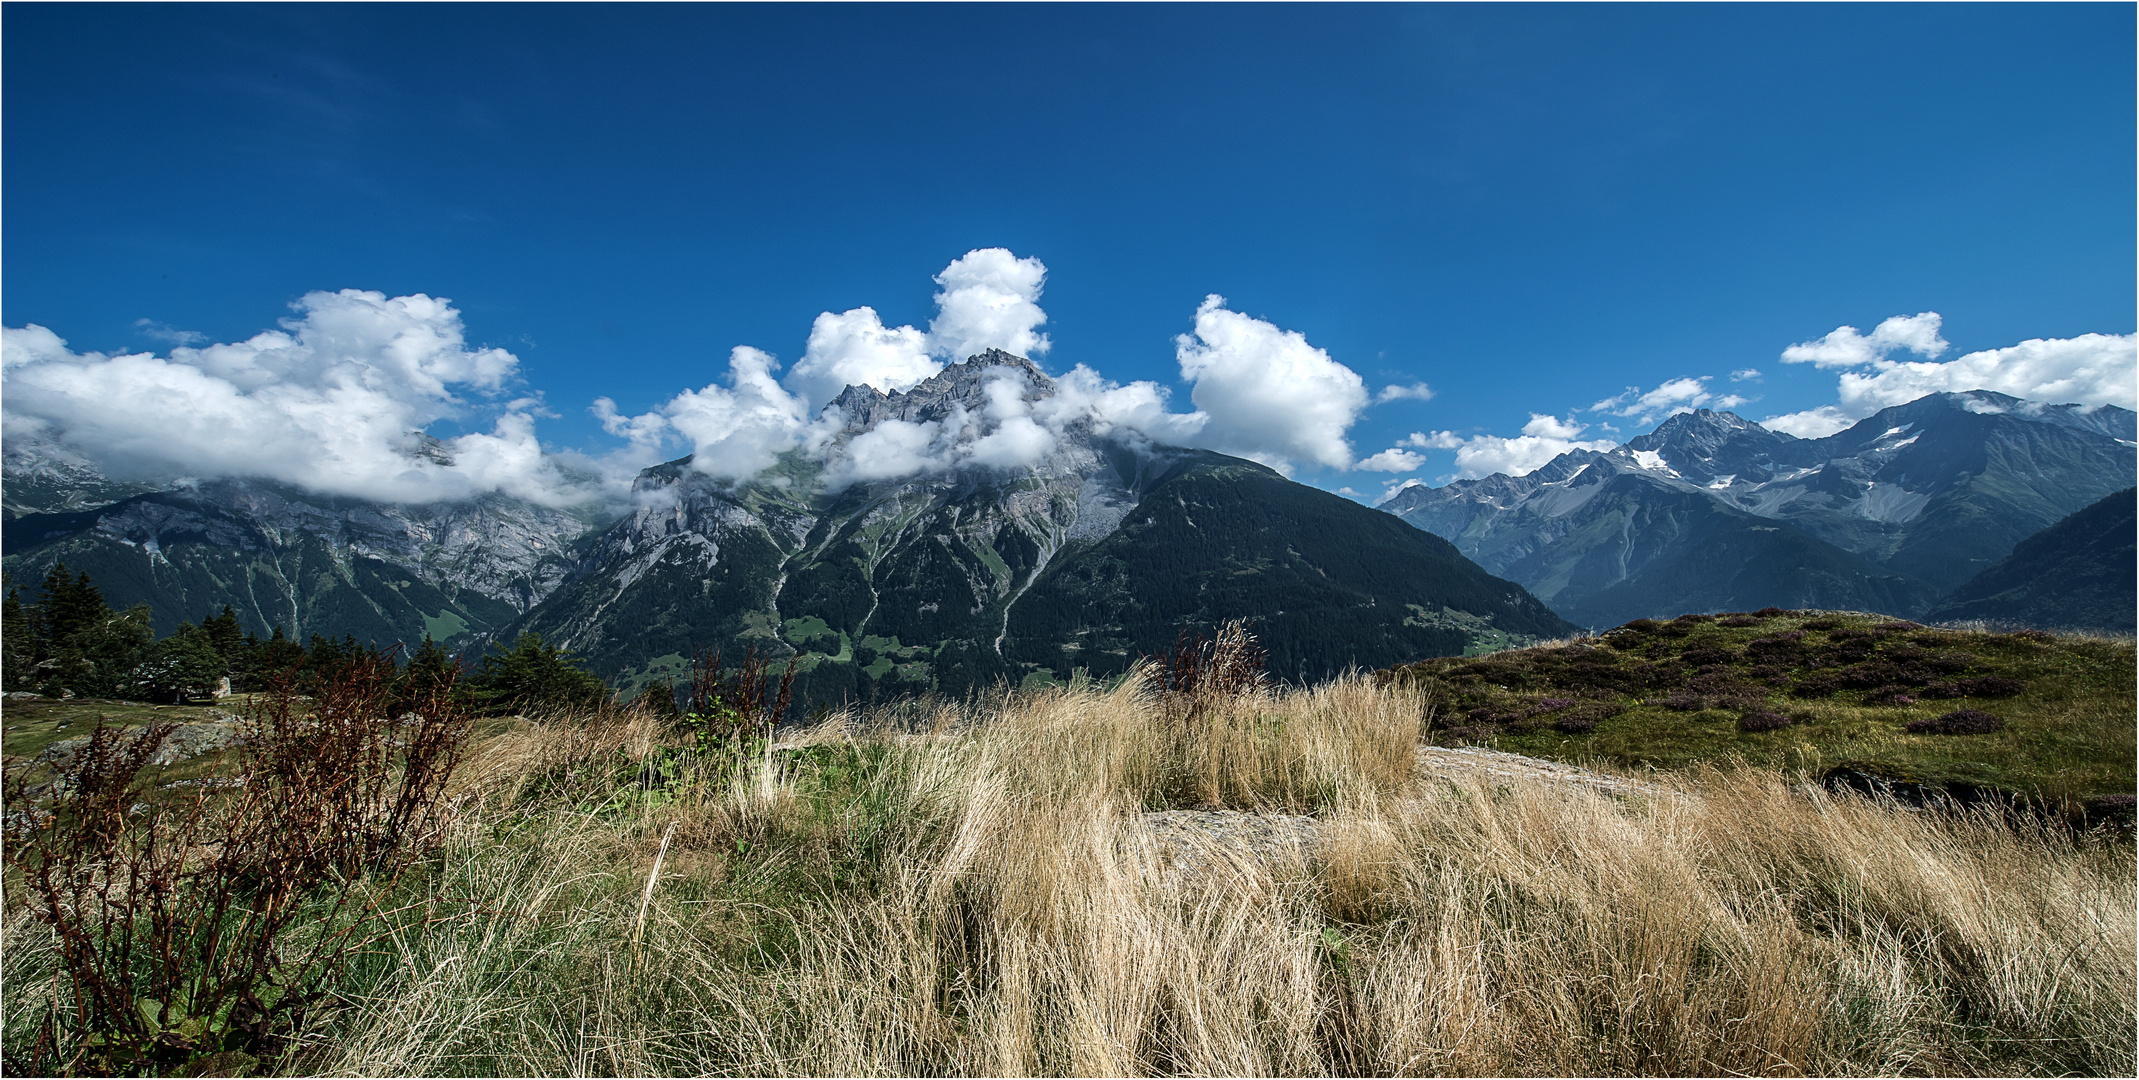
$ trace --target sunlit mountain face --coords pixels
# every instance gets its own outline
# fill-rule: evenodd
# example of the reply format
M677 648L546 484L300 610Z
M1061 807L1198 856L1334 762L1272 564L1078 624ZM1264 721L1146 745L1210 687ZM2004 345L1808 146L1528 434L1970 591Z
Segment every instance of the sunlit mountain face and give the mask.
M1521 477L1497 476L1400 491L1381 508L1448 539L1489 570L1522 583L1561 614L1583 625L1608 626L1633 618L1701 610L1813 607L1921 614L1954 587L2008 554L2023 539L2130 483L2134 473L2134 412L2113 406L2044 405L1986 391L1932 395L1881 411L1837 434L1810 440L1770 431L1728 412L1698 410L1671 417L1653 431L1610 451L1574 450Z

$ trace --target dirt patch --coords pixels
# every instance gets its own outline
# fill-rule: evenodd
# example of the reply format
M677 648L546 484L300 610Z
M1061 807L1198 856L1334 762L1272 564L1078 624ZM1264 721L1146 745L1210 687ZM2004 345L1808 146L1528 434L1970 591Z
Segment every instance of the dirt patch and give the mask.
M1140 823L1156 845L1162 874L1175 884L1196 884L1267 876L1273 869L1286 866L1303 867L1320 843L1319 821L1312 816L1227 810L1171 810L1145 813ZM1622 797L1660 795L1664 790L1657 785L1588 768L1493 750L1423 746L1418 749L1419 781L1484 782L1490 784L1548 784L1595 791Z
M1652 796L1662 792L1657 785L1592 769L1511 753L1474 747L1445 747L1421 746L1418 753L1421 773L1426 776L1457 780L1478 777L1494 783L1547 783L1577 785L1619 796Z

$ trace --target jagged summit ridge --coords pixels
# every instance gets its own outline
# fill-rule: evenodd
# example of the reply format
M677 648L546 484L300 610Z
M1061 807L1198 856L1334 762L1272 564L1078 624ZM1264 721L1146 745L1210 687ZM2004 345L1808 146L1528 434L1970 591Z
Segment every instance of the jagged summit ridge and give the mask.
M1018 393L1028 402L1054 395L1055 383L1032 360L998 349L989 349L945 369L909 389L886 392L865 384L849 385L827 405L827 410L837 410L844 419L842 431L848 435L867 431L890 419L922 424L944 420L960 407L973 412L987 407L990 383L1006 379L1024 381Z
M1523 476L1500 475L1399 491L1380 507L1448 539L1489 570L1522 582L1563 614L1594 626L1637 617L1716 607L1847 607L1914 615L1939 594L2010 551L2015 543L2099 497L2129 485L2134 469L2134 412L2112 406L2049 405L1987 391L1935 394L1886 409L1830 437L1800 440L1724 411L1699 410L1671 417L1654 431L1609 451L1574 450ZM1760 564L1782 562L1798 567L1789 574L1762 573Z

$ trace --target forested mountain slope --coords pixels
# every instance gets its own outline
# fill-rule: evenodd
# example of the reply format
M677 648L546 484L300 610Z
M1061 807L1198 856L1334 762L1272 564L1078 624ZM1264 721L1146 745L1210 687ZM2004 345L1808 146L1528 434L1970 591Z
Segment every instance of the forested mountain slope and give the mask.
M629 684L674 676L695 649L757 650L801 659L805 692L815 698L870 698L917 690L957 692L1003 679L1018 683L1110 674L1171 643L1178 628L1249 617L1280 673L1307 677L1561 634L1573 629L1518 586L1492 577L1447 544L1347 500L1294 483L1261 466L1212 453L1163 447L1073 424L1040 459L1010 468L973 464L903 479L836 484L820 458L793 451L774 470L737 485L705 476L681 460L645 471L636 482L637 510L595 539L571 580L506 630L532 629L582 652L597 670ZM1039 402L1056 392L1048 377L1023 358L991 351L898 395L853 387L835 403L847 421L837 438L848 443L886 422L929 423L985 401L990 381L1013 379L1025 401Z
M2064 629L2130 635L2139 619L2139 544L2134 544L2139 522L2135 517L2135 490L2129 487L2075 513L2018 544L2012 554L1961 585L1934 607L1926 618L1942 621L1978 620L2048 629Z

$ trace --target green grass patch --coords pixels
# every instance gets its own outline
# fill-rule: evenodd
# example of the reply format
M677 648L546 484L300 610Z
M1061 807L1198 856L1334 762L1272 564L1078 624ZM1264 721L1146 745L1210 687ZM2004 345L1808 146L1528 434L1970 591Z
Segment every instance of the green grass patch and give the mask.
M1389 677L1418 681L1433 691L1437 708L1434 741L1452 745L1473 743L1540 757L1672 769L1733 759L1819 775L1841 768L1954 790L1983 788L2055 804L2134 792L2134 650L2132 642L2034 633L2001 634L1924 627L1878 615L1771 611L1764 615L1686 616L1668 623L1640 620L1596 638L1475 657L1439 658L1391 669ZM2002 729L1971 735L1913 733L1908 726L1964 708L1990 713Z
M0 736L0 751L12 766L19 758L33 758L55 742L88 734L101 716L108 727L139 727L159 723L181 724L212 721L220 714L245 714L250 695L239 695L212 705L163 706L144 703L88 699L9 700L0 711L0 723L4 723L4 736Z
M422 615L426 633L435 641L444 643L466 632L468 628L467 624L460 614L449 609L442 609L437 616Z
M786 620L784 624L785 635L788 641L799 646L805 645L820 638L839 636L838 632L831 627L821 618L813 615Z

